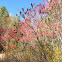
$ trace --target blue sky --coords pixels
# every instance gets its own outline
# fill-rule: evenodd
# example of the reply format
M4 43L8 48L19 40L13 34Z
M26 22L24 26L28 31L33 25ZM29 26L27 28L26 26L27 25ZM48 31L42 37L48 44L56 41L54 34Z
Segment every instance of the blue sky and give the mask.
M41 2L43 5L43 0L0 0L0 7L3 5L6 7L9 13L13 14L14 17L16 14L16 12L19 16L19 11L15 8L18 8L21 12L21 10L23 7L26 11L26 9L31 7L31 3L35 3L35 5L37 5ZM48 0L44 0L46 1Z

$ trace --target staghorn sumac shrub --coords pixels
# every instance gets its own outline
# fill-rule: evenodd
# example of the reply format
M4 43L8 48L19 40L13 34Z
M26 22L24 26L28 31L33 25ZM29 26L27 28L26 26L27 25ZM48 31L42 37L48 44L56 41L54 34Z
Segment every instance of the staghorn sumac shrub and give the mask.
M20 15L24 18L24 22L22 25L22 29L20 30L23 30L24 34L26 33L26 38L24 35L23 38L21 41L25 42L27 41L23 39L27 38L26 39L28 38L29 41L31 41L31 43L35 44L34 40L35 42L35 40L41 43L44 42L54 45L59 45L59 42L61 44L62 30L62 22L61 21L62 17L61 19L62 14L61 16L62 12L61 9L62 11L61 7L62 9L61 4L60 2L56 2L60 0L55 1L57 0L49 0L46 2L45 0L44 3L46 5L44 5L41 3L40 2L38 6L37 4L34 8L34 3L30 5L33 7L29 9L26 10L28 11L24 11L23 8L21 13L20 11ZM26 23L27 27L24 26ZM23 22L22 20L21 22L20 20L20 23ZM34 38L31 38L32 37Z
M13 37L14 41L19 42L27 43L32 45L34 48L37 41L38 42L41 44L44 44L45 41L46 44L50 44L55 45L53 44L59 45L59 42L61 44L62 30L62 25L61 18L62 14L61 16L62 12L61 11L61 6L60 2L58 2L55 0L54 1L52 0L50 1L46 1L48 2L44 1L44 5L41 3L40 2L38 6L37 4L34 8L34 4L36 3L31 4L32 8L28 9L27 7L27 11L24 11L24 8L22 8L22 12L20 12L20 15L24 18L23 22L22 20L17 23L16 21L14 25L13 23L13 26L9 28L7 28L7 32L5 32L9 34L7 35L8 34L4 35L10 38L8 39L10 42Z

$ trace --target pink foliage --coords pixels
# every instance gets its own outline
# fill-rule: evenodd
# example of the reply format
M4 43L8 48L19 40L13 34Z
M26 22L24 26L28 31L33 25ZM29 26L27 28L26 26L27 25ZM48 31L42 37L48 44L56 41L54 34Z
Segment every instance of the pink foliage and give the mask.
M23 42L27 43L26 42L33 44L31 43L34 43L35 40L40 41L42 35L43 37L43 39L44 41L46 36L49 40L51 37L51 40L57 37L58 36L57 32L58 33L60 34L58 35L62 34L62 26L60 22L59 23L59 19L57 22L56 18L54 18L55 14L57 13L51 12L54 14L52 15L53 14L49 15L51 14L49 13L54 10L52 6L54 6L54 4L57 4L56 1L57 0L51 1L53 0L46 0L49 2L44 1L45 5L42 5L42 3L38 3L40 4L38 5L34 7L33 7L35 3L31 4L32 8L28 9L26 9L28 10L24 12L24 8L22 8L22 13L20 14L24 19L24 21L21 21L17 23L16 22L14 26L19 28L10 28L12 27L8 28L7 27L7 32L5 32L5 37L0 36L0 40L3 41L4 38L7 39L11 40L9 39L12 38L13 38L17 40L17 41ZM53 23L51 19L49 20L48 20L49 24L46 23L47 20L45 19L47 19L51 16L56 20L54 23ZM1 27L0 32L3 32L4 34L4 29L2 28ZM16 48L16 45L11 45L11 47ZM46 13L46 17L42 18L40 18L44 16L42 15L45 15ZM59 7L60 5L60 3L58 3ZM59 12L58 13L58 14L62 12L61 11ZM43 44L47 44L45 43L47 42L43 43ZM17 36L17 39L16 38Z

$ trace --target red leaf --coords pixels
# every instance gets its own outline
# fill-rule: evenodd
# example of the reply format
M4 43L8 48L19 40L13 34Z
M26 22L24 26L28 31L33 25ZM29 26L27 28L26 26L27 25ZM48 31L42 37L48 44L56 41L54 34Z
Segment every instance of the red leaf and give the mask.
M36 3L33 3L33 7L34 5Z
M22 11L24 11L24 8L22 8Z
M21 16L21 12L20 10L20 14Z
M28 7L27 10L28 12Z
M24 13L27 14L27 11Z
M16 45L13 45L13 48L16 48Z
M22 16L25 20L25 16L23 15Z
M33 4L31 3L32 8L33 8Z
M45 8L45 6L43 5L44 10Z
M43 4L39 3L40 6Z
M17 17L17 14L16 15Z

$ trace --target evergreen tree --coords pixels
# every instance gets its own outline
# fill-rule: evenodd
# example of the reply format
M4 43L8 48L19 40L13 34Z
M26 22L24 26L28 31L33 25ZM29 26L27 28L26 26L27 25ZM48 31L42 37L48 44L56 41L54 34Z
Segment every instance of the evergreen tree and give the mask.
M0 9L0 26L2 27L6 27L7 25L9 15L8 11L5 6L2 6Z

